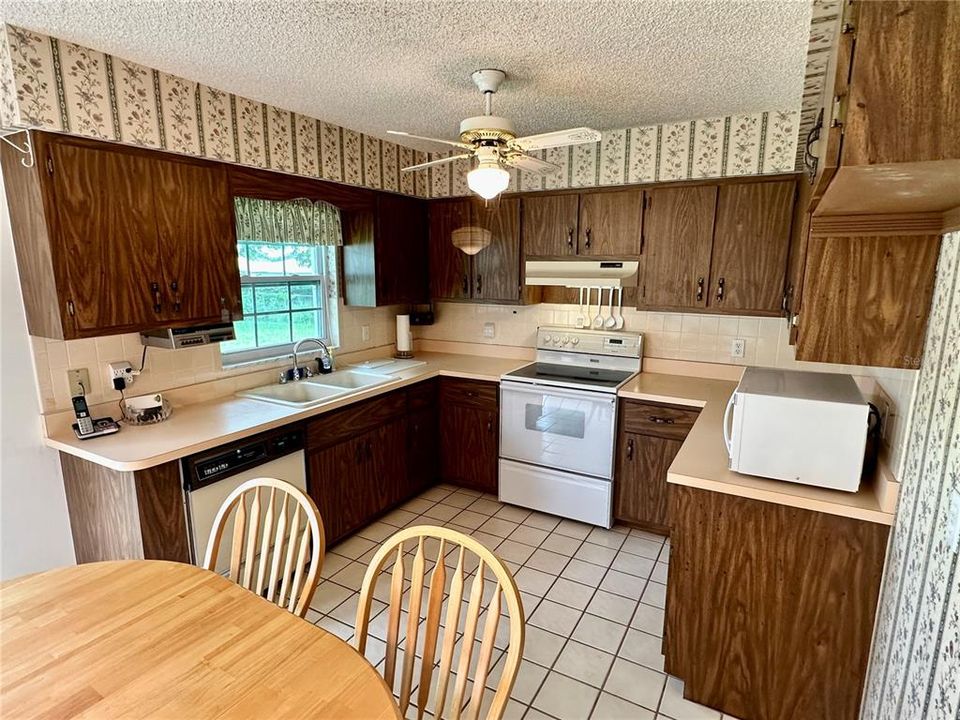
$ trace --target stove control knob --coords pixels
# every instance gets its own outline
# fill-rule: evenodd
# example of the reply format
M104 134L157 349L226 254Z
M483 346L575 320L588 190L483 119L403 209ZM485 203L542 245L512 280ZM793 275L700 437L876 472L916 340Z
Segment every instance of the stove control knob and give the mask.
M562 339L562 343L566 345L567 344L569 343L569 338L566 336L565 335Z
M561 342L561 337L559 336L554 336L553 339L553 344L558 346Z
M571 343L576 346L579 342L579 338L575 336L571 339Z
M550 335L544 335L543 338L544 345L550 343L551 339L552 339Z

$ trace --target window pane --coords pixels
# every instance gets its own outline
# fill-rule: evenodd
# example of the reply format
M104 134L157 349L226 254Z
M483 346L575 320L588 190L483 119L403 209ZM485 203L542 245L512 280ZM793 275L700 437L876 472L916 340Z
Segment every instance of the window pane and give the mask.
M312 309L321 307L321 289L319 283L290 284L291 307L294 309Z
M272 285L259 285L255 287L256 303L256 312L259 313L285 311L290 309L288 286L285 284Z
M282 246L273 244L260 244L248 243L249 271L251 276L282 276L284 272Z
M241 290L242 308L244 313L252 316L255 311L253 286L247 285L242 285Z
M323 337L321 317L321 313L317 310L292 312L293 335L294 339L298 340L308 337Z
M241 277L249 276L249 270L246 252L246 243L238 243L238 263Z
M256 316L256 325L258 340L258 346L263 347L283 344L292 342L290 331L290 315L285 313L274 315L260 315Z
M257 347L255 328L255 320L251 311L248 316L243 320L234 322L234 327L236 338L234 341L225 342L221 346L221 352L226 353L252 349Z
M288 276L295 275L319 275L320 271L316 249L314 246L295 245L285 245L284 250L286 257L286 273Z

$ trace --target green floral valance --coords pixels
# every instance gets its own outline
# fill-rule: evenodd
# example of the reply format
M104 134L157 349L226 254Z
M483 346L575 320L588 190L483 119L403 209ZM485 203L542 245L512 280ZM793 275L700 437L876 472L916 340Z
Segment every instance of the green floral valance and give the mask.
M235 197L235 208L238 242L280 243L333 246L342 245L342 229L339 209L328 203L303 199L276 201L245 197Z

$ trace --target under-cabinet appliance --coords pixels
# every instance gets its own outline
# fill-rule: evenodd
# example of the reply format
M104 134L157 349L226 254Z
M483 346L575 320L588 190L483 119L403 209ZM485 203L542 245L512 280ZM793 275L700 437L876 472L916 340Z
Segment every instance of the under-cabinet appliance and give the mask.
M208 540L220 507L231 492L247 480L263 477L281 479L307 493L304 451L304 431L300 428L281 428L185 458L181 462L192 555L195 564L201 564L205 557ZM225 529L217 564L217 572L226 573L229 569L229 559L233 528L231 521Z
M140 334L142 344L167 349L176 349L223 342L236 339L233 322L224 322L213 324L187 327L169 328L145 331Z
M636 333L573 329L566 327L542 327L538 329L536 361L501 376L499 496L502 501L609 528L612 523L613 474L617 411L617 390L642 369L642 336Z
M576 259L578 260L526 260L524 276L526 285L577 287L593 286L608 287L636 287L640 263L636 261Z
M870 409L851 375L808 372L751 367L746 369L726 408L723 425L724 439L730 459L730 469L741 473L852 492L858 491L862 473Z

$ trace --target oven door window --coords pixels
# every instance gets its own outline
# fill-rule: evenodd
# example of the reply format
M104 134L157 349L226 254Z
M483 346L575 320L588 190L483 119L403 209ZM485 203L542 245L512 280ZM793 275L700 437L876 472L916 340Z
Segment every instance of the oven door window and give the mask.
M586 414L584 410L567 408L559 404L551 403L549 398L545 398L543 403L525 403L525 426L527 430L570 438L585 439Z

